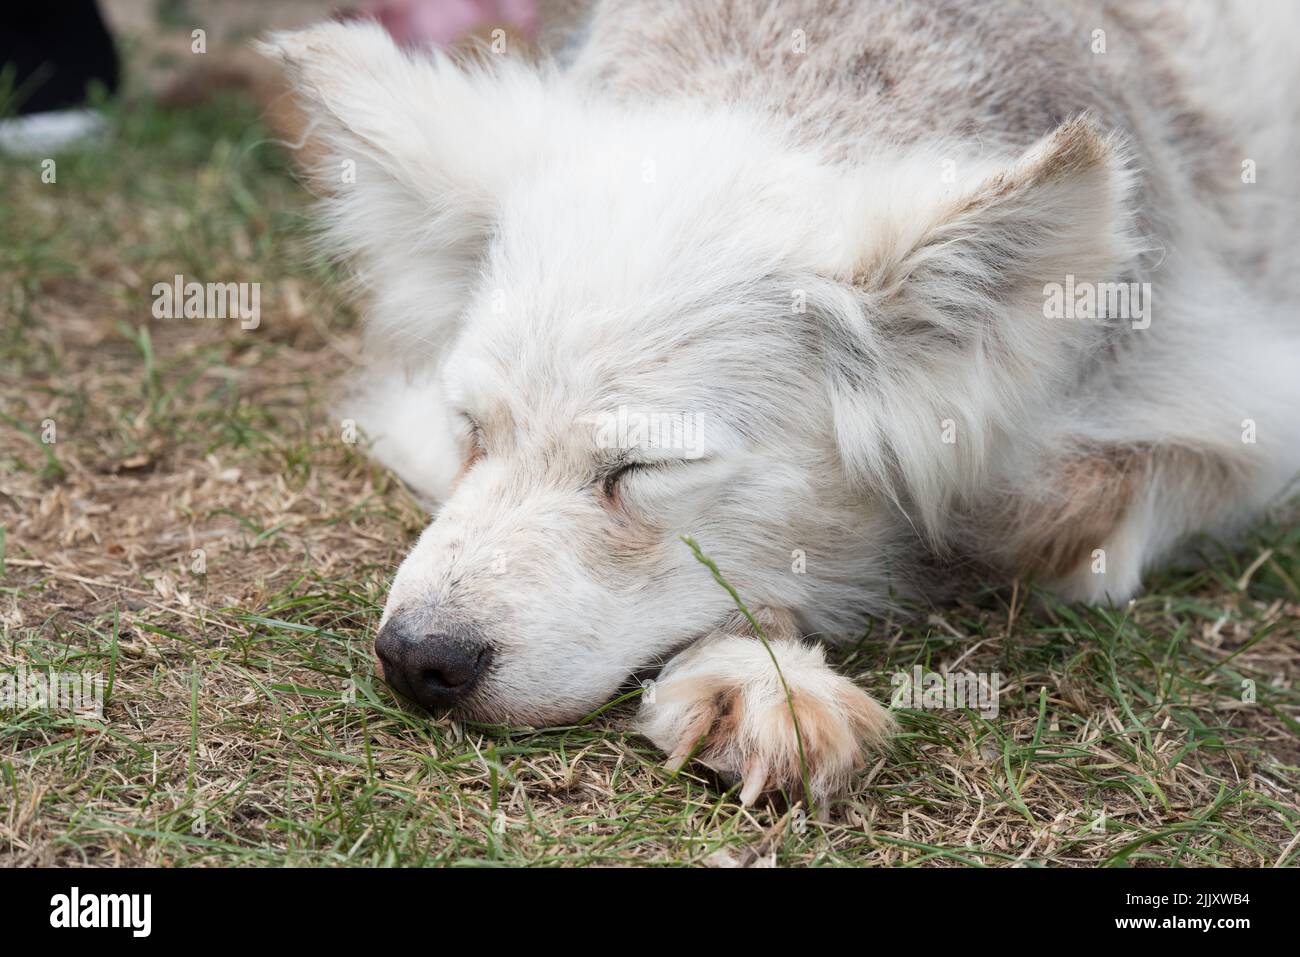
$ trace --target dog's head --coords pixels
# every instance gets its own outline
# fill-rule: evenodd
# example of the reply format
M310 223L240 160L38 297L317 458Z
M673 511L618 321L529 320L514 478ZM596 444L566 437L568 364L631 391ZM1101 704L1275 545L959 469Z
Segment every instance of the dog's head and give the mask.
M1037 396L1053 386L1092 333L1042 319L1042 284L1062 277L1097 278L1125 252L1124 177L1113 148L1082 121L1066 125L1018 159L968 162L953 178L940 148L855 166L832 163L757 113L677 104L608 103L563 76L511 62L462 69L441 57L402 54L377 27L332 25L272 39L312 116L328 235L370 288L370 334L415 365L436 366L457 433L460 473L439 512L395 577L377 646L390 681L420 702L478 718L554 722L576 718L607 700L628 677L716 628L735 606L681 539L695 537L749 604L794 610L809 630L843 633L879 607L918 536L934 532L946 508L978 485L1000 438L1025 423Z

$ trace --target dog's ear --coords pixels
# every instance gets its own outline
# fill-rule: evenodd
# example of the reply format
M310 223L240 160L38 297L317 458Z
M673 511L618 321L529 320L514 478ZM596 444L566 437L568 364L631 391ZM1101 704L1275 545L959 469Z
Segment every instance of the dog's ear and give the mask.
M863 186L857 237L833 273L852 290L851 307L832 310L827 342L838 443L851 476L890 489L933 533L953 499L977 490L1007 434L1027 429L1034 410L1047 394L1064 386L1084 355L1107 332L1105 321L1048 318L1044 305L1052 286L1126 279L1137 255L1128 200L1132 178L1120 144L1083 118L1065 123L1014 161L980 169L964 187L945 183L942 160L915 164L892 181L878 179Z
M377 23L327 23L301 31L272 34L258 45L261 53L280 61L308 123L303 137L312 184L323 200L322 223L330 252L351 260L373 296L367 329L384 347L407 358L426 358L435 352L465 304L501 196L536 153L547 111L547 80L533 67L503 58L498 63L456 64L441 52L403 52Z

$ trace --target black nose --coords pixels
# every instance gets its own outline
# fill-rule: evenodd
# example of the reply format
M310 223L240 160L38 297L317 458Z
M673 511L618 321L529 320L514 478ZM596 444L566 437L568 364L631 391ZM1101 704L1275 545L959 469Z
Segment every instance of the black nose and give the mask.
M399 613L393 616L381 629L375 644L376 652L383 665L385 680L400 693L430 711L451 709L464 700L482 677L490 658L490 646L465 628L446 628L431 632L423 631L411 616Z

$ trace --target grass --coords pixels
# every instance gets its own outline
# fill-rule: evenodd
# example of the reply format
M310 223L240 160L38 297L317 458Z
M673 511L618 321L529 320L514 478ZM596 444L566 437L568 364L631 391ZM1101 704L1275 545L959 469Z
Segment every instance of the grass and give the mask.
M669 775L661 754L627 729L628 701L573 727L542 730L485 727L431 719L403 709L374 677L370 645L389 575L426 518L405 489L343 438L329 396L358 354L354 318L329 269L313 265L304 241L302 193L248 108L233 101L174 115L143 104L119 114L112 150L58 157L56 183L42 184L37 160L0 160L0 624L0 665L99 673L108 687L103 721L48 710L0 711L0 859L8 864L391 865L778 863L784 865L1287 865L1299 861L1300 534L1293 525L1266 526L1235 552L1208 548L1204 569L1160 575L1143 598L1118 611L1034 603L1022 588L991 590L954 607L880 623L838 663L884 701L895 671L965 669L1004 676L998 717L967 711L900 710L901 735L822 821L766 805L751 811L695 767ZM236 320L154 320L150 287L178 273L197 280L262 282L262 326L243 332Z

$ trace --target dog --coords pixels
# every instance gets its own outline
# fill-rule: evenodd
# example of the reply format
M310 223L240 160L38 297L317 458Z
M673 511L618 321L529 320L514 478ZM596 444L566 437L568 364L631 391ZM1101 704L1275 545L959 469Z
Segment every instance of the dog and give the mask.
M1296 316L1298 67L1286 47L1300 23L1294 4L1230 3L911 0L643 0L600 3L540 62L489 53L472 59L400 51L377 26L329 24L268 38L263 49L283 62L324 149L315 170L326 248L351 262L368 298L368 338L377 362L355 411L379 458L439 506L393 580L375 646L387 682L425 708L483 721L544 725L572 722L608 701L634 676L662 669L640 703L636 725L679 766L692 757L739 785L744 805L778 789L824 801L839 793L892 728L891 712L829 666L816 639L848 640L901 601L942 599L967 576L1030 580L1066 600L1120 604L1193 535L1231 536L1285 494L1300 465L1300 323ZM682 537L696 541L745 608L700 563Z

